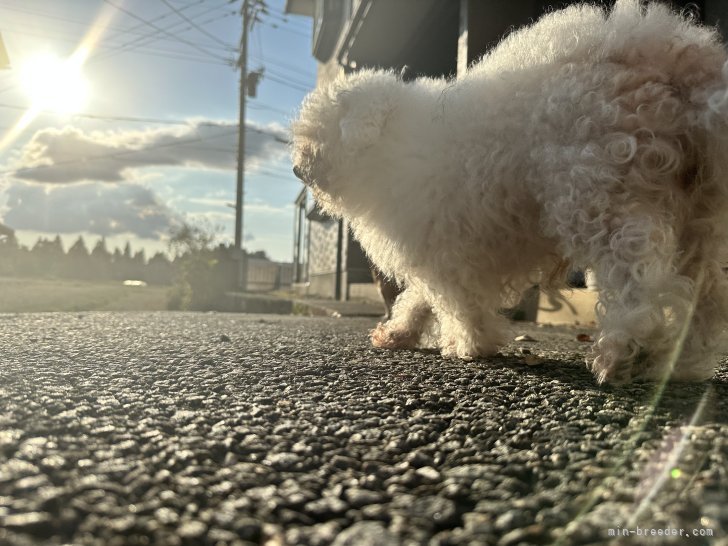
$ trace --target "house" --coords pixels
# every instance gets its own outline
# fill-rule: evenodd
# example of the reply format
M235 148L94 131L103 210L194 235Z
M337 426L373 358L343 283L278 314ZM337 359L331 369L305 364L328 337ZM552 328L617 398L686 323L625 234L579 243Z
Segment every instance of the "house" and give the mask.
M325 84L340 74L371 67L400 70L405 79L421 76L438 76L455 77L495 45L511 30L535 20L544 13L577 2L544 0L495 1L489 0L287 0L286 13L311 17L313 25L312 55L318 60L318 85ZM367 286L371 287L371 277L364 253L353 237L345 221L333 220L317 211L307 190L303 189L297 198L294 239L294 283L309 294L344 299L367 293ZM675 6L692 10L708 24L725 25L728 20L728 0L672 1ZM613 0L602 0L603 5L613 4Z

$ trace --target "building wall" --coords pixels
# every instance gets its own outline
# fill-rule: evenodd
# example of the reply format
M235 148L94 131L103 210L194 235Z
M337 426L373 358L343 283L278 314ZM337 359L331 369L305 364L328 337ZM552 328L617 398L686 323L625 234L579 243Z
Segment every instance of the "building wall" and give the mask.
M349 229L348 236L347 250L345 256L345 268L348 273L347 283L363 283L372 282L372 278L370 262L361 246L354 238Z
M332 219L325 221L310 221L309 230L310 243L309 252L309 281L308 294L323 297L334 297L336 286L336 263L338 240L338 221Z
M307 295L329 298L336 297L337 276L336 263L338 247L338 222L332 219L327 221L309 221L309 245L308 249L309 269ZM348 297L348 282L366 282L371 281L367 262L366 269L369 281L358 281L361 276L360 270L350 276L348 269L349 256L359 256L364 254L357 242L356 243L346 229L347 235L347 243L342 250L342 262L344 266L340 280L342 291L342 296ZM331 82L344 72L335 55L327 63L318 63L317 78L317 86L324 86ZM360 0L353 0L353 10L358 4ZM357 261L356 266L362 267Z

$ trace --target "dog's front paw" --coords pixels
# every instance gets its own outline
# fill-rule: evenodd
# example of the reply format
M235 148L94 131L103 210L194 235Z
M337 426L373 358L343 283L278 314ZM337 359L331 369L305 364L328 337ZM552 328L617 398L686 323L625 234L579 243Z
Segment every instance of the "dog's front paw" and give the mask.
M632 340L623 343L604 337L597 342L595 348L596 356L588 365L599 384L623 385L629 383L634 379L641 376L647 359L647 354Z
M471 361L479 357L491 355L497 352L497 347L488 345L489 346L479 345L470 339L449 339L442 343L441 350L442 357L459 359L465 361Z
M395 350L402 349L410 349L416 347L419 339L419 333L400 326L392 326L388 323L380 323L370 332L371 343L375 347Z
M446 358L454 359L458 359L466 361L471 361L479 355L473 353L466 349L459 346L455 343L444 345L441 349L441 355Z

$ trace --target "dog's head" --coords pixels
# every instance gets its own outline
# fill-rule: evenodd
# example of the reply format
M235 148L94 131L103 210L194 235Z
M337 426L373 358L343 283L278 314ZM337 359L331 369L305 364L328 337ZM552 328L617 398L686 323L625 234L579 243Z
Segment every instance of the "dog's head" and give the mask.
M304 101L297 120L292 123L294 174L313 190L316 199L325 211L338 217L342 212L341 208L352 195L352 185L362 184L362 178L357 176L366 161L366 150L377 143L388 120L395 107L401 81L391 72L365 70L349 76L342 76L331 84L315 90Z

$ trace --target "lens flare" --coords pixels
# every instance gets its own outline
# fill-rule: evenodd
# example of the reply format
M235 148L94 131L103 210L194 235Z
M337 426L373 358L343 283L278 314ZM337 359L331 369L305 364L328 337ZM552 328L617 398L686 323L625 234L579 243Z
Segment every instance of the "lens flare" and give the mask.
M45 111L68 115L78 112L86 104L90 91L90 85L82 73L82 68L114 16L112 10L106 6L100 13L72 55L67 59L63 60L51 54L40 55L22 63L18 76L19 82L30 100L30 105L11 129L6 132L0 140L0 150L4 149L16 140L22 133L36 118L39 114Z
M20 79L23 90L30 99L31 107L39 110L68 115L80 111L85 105L89 95L89 85L81 70L81 66L74 57L63 60L52 54L43 54L26 61L20 70Z

